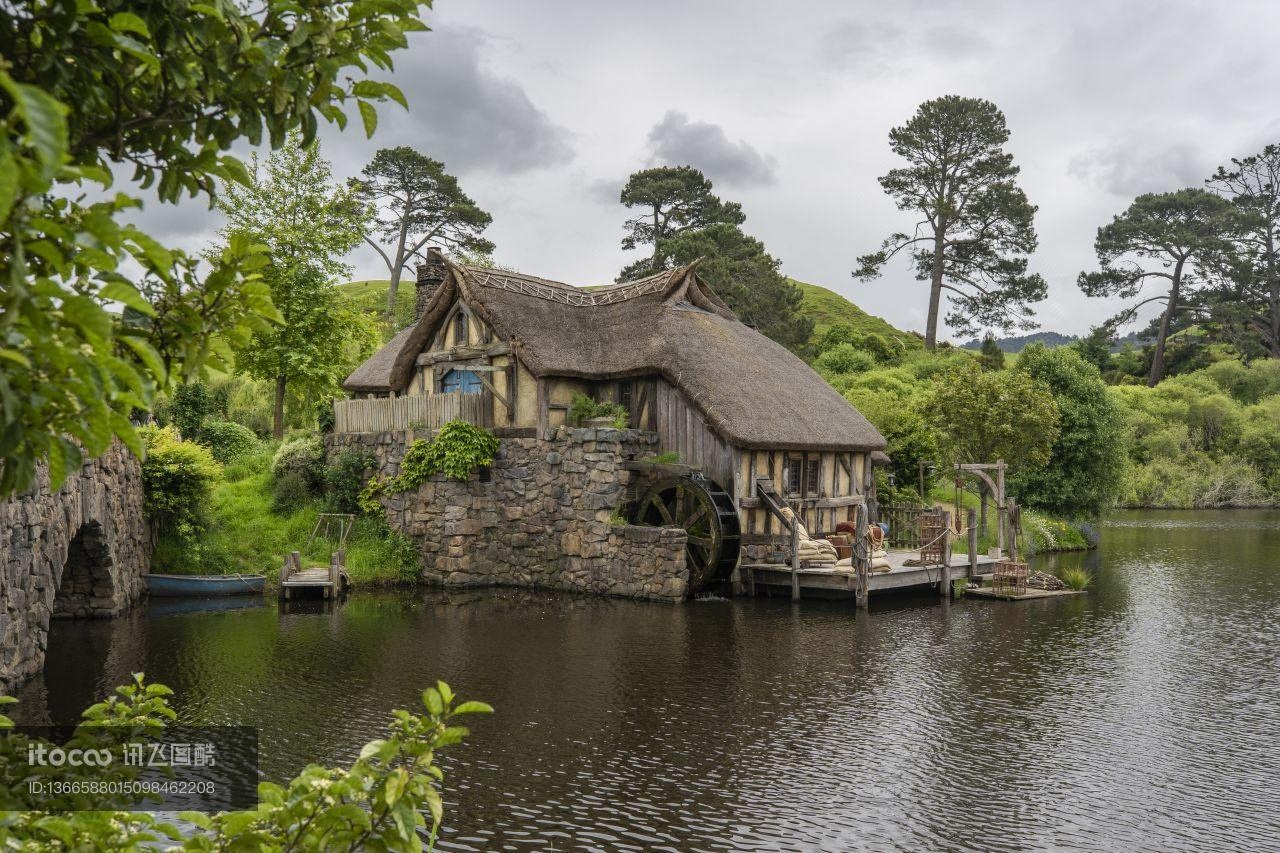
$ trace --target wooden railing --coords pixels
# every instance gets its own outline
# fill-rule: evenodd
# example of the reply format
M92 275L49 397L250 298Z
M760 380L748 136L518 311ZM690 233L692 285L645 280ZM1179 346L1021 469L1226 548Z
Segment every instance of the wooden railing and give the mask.
M334 400L334 432L339 433L366 433L415 428L437 428L454 419L460 419L478 425L487 425L485 400L482 394L444 393L437 394L366 399Z

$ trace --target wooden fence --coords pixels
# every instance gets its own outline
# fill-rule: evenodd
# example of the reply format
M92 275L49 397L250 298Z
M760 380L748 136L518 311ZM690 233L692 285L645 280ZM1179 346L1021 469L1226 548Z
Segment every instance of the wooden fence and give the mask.
M899 506L882 504L879 508L878 520L889 525L887 541L890 548L912 550L917 549L922 545L921 530L922 516L939 514L937 510L931 507Z
M414 428L437 428L454 419L460 419L478 425L485 425L486 409L483 394L443 393L389 398L334 400L334 432L339 433L365 433Z

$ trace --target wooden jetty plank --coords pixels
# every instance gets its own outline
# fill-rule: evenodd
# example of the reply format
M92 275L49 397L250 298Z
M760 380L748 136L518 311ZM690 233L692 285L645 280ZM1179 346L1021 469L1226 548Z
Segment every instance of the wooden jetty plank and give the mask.
M1087 591L1066 589L1058 590L1050 590L1028 589L1023 595L1001 592L986 588L966 588L965 594L969 596L1008 601L1016 601L1082 595Z

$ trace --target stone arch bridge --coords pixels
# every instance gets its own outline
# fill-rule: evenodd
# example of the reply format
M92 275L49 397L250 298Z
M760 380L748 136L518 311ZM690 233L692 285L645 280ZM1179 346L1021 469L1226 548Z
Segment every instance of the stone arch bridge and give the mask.
M43 665L50 620L66 618L113 617L126 611L140 597L150 558L150 540L142 508L143 493L140 462L117 441L103 456L88 462L56 492L50 491L47 471L42 468L32 489L0 502L0 693L40 670Z

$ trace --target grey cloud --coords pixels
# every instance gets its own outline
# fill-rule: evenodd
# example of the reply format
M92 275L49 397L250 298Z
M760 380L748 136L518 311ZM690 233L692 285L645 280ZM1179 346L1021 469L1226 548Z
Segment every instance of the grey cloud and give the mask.
M845 71L855 71L865 76L876 77L900 70L907 64L921 59L955 61L977 56L988 44L980 33L957 22L947 26L904 27L896 21L863 18L838 22L826 31L819 41L818 56L826 65Z
M408 113L393 105L380 109L381 124L373 142L379 147L408 144L446 163L452 171L489 170L512 174L564 164L575 156L567 131L536 106L519 82L496 74L485 65L485 55L496 46L483 32L469 28L439 27L412 40L408 50L396 56L396 71L392 79L404 91L409 102Z
M1074 155L1068 163L1068 174L1086 180L1096 187L1118 196L1129 198L1148 192L1163 192L1201 185L1215 165L1199 149L1188 143L1178 143L1162 147L1154 147L1135 142L1122 142Z
M737 186L764 185L774 183L776 162L772 157L764 155L746 141L732 142L718 124L692 120L682 112L670 110L651 130L648 136L653 163L665 165L692 165L707 174L714 181Z

